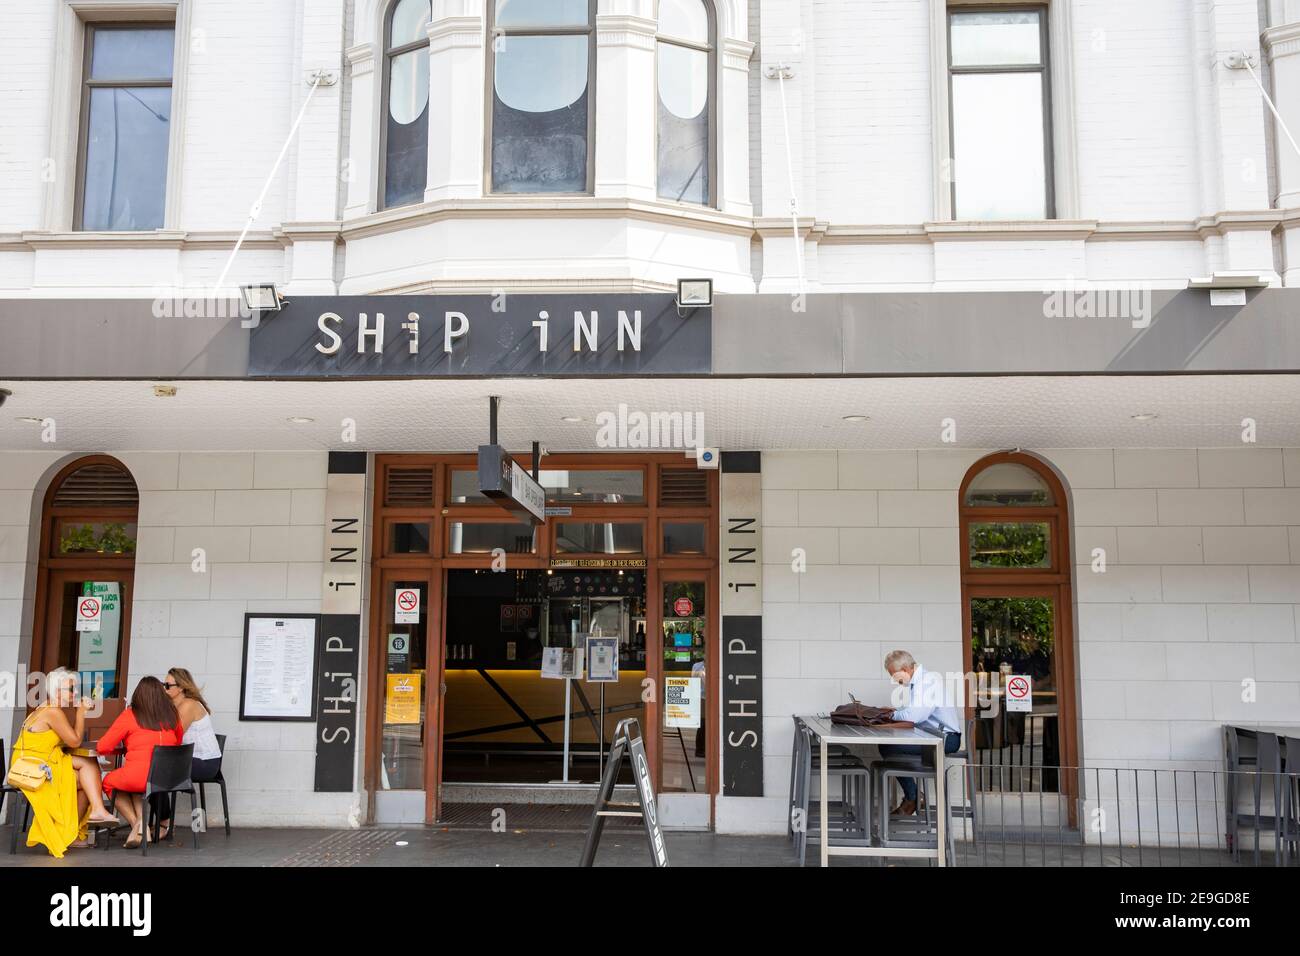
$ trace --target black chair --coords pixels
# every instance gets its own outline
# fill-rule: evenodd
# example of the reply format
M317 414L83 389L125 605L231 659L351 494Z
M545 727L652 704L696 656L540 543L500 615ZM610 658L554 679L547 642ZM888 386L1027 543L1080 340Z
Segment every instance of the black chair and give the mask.
M222 755L218 758L217 768L214 776L201 780L194 781L198 787L200 804L204 812L205 824L207 816L205 792L205 784L210 782L218 785L220 789L223 812L223 817L225 834L229 837L231 832L230 825L226 784L222 771L221 761L223 760L226 747L226 735L217 734L216 738Z
M0 778L0 814L3 810L4 801L6 794L15 794L15 800L11 809L12 825L11 841L9 851L11 855L16 854L19 837L28 827L31 817L31 806L29 801L22 797L22 791L5 783L4 778ZM4 740L0 738L0 767L7 776L8 764L5 760Z
M158 796L171 802L173 830L176 826L175 811L175 794L186 793L190 796L192 814L199 801L191 779L193 744L176 746L158 746L153 749L146 786L141 801L141 828L142 838L149 834L151 799ZM150 840L144 837L141 842L142 855L146 855ZM199 849L198 831L192 828L195 851ZM159 821L155 818L153 838L158 839Z

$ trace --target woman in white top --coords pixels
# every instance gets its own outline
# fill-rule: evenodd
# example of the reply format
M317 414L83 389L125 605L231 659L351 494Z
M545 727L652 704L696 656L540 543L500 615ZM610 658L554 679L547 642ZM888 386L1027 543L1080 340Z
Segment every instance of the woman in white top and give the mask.
M210 710L190 672L183 668L171 668L163 685L177 709L184 734L182 744L194 744L191 779L195 783L213 781L220 770L222 754L214 731ZM162 808L160 814L163 818L163 837L168 832L170 823L168 808Z

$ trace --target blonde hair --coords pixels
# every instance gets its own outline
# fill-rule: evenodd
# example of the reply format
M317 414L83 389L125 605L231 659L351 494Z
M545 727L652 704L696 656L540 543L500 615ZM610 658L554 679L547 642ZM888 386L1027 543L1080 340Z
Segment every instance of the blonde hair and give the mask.
M900 669L905 669L911 671L916 669L916 662L913 656L907 650L894 650L887 655L884 660L884 665L887 672L891 674Z
M211 708L203 697L192 675L186 668L171 668L167 673L180 688L184 698L196 701L202 706L207 713L211 714Z

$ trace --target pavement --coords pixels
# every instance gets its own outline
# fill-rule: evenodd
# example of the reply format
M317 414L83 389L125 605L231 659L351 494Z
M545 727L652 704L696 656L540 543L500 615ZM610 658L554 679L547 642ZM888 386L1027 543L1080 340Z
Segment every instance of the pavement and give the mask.
M576 866L585 841L585 833L538 830L450 830L433 827L368 827L351 830L273 828L236 828L228 838L221 829L202 835L196 852L190 833L179 834L178 841L150 847L148 855L122 849L120 837L107 849L70 849L62 860L53 859L43 849L20 846L16 855L7 856L11 828L0 826L0 866L69 867L136 867L237 866L243 867L492 866ZM1232 857L1221 851L1163 850L1107 847L1101 852L1096 848L957 843L958 866L1233 866ZM714 833L670 832L664 834L672 866L731 867L787 867L799 865L791 845L784 837L719 835ZM595 860L598 866L649 866L650 858L644 835L639 830L605 831ZM881 862L837 857L834 866L881 866ZM817 846L808 846L808 866L817 864ZM924 861L890 860L885 865L926 865Z

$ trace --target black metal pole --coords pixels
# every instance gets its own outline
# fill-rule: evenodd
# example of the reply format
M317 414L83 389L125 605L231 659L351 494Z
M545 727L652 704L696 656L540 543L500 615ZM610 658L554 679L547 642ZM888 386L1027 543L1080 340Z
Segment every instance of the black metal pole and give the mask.
M539 474L541 451L540 442L534 441L532 444L532 477L535 481L539 481Z
M489 400L490 402L490 435L489 444L496 445L498 437L498 413L500 398L497 396L491 396Z

